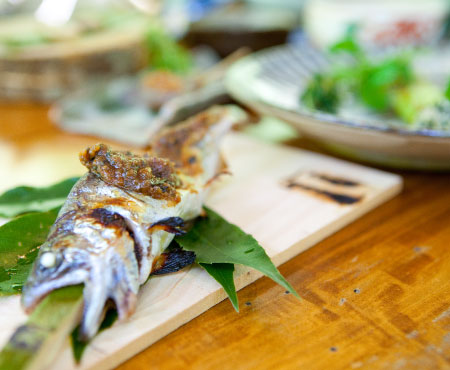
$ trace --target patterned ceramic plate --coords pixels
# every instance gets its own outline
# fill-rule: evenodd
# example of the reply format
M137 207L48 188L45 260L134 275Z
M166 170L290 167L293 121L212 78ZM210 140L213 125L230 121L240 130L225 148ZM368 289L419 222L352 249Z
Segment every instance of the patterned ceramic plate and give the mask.
M275 116L292 124L304 135L321 143L329 149L352 158L394 167L433 170L450 170L450 131L420 130L411 129L406 125L399 121L372 114L361 107L343 107L337 115L311 111L301 105L300 97L302 92L312 75L316 72L325 70L330 67L331 63L327 56L313 48L306 41L296 45L286 45L265 50L251 55L237 62L229 71L226 78L227 89L233 97L261 113ZM433 69L432 79L439 79L439 68Z

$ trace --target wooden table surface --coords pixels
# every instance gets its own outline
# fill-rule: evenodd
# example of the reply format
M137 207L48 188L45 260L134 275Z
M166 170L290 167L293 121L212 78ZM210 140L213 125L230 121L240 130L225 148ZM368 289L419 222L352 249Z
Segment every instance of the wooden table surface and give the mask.
M119 367L120 370L193 368L198 369L435 369L450 368L450 175L400 172L406 182L403 193L280 267L281 272L304 298L300 302L266 277L240 291L241 313L237 314L228 301L224 301L155 344ZM61 178L77 174L67 172L65 164L77 161L76 153L97 139L64 134L50 124L45 107L29 105L0 105L0 190L22 183L31 183L51 167L59 166ZM299 141L297 145L311 147L306 143ZM71 155L56 155L63 150Z

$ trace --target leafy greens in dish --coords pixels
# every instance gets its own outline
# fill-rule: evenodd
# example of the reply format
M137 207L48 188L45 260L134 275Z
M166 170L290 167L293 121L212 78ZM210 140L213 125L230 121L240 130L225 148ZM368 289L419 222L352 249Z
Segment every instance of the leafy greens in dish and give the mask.
M369 113L397 119L404 125L414 130L450 130L450 80L445 89L425 79L417 74L412 65L414 54L410 52L387 53L374 56L368 54L355 40L354 33L350 30L345 38L332 46L329 51L332 57L338 56L345 58L343 63L334 62L331 69L314 74L301 94L300 100L304 106L311 110L340 115L339 111L345 106L356 106L358 110L363 109Z

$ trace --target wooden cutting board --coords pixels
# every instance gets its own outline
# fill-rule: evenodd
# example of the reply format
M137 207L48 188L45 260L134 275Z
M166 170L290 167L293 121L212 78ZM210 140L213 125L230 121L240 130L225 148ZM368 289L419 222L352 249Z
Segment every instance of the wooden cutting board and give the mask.
M233 175L225 177L215 184L208 201L209 206L256 238L263 246L276 265L279 265L318 242L400 192L403 183L399 176L306 151L273 145L254 140L242 135L233 134L227 137L224 144L224 156ZM224 299L225 295L220 286L199 267L194 266L180 272L153 278L141 289L136 313L127 322L119 323L97 336L86 351L79 368L96 370L113 368ZM19 306L19 296L0 299L0 345L4 344L16 327L26 319ZM260 274L250 269L238 267L235 275L237 290L260 278ZM51 369L69 369L76 368L73 362L69 341Z

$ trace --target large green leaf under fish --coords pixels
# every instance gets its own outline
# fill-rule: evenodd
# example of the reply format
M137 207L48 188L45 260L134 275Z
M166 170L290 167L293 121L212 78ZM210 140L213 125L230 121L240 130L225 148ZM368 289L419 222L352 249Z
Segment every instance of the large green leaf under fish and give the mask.
M214 263L210 264L206 263L200 263L200 266L222 286L224 290L227 294L233 306L238 313L239 309L238 299L233 277L234 269L234 264L228 263Z
M13 217L20 214L31 212L46 211L62 205L65 201L71 189L78 180L78 178L70 178L56 184L46 187L38 187L20 186L5 192L0 197L0 217Z
M180 244L183 249L195 252L197 257L197 261L203 266L206 264L239 264L254 268L273 280L298 297L298 294L279 272L264 250L259 244L251 235L247 234L238 227L230 223L210 209L205 208L207 217L201 218L196 221L193 227L187 234L177 237L176 241ZM228 286L225 290L229 290L230 282L228 278Z

